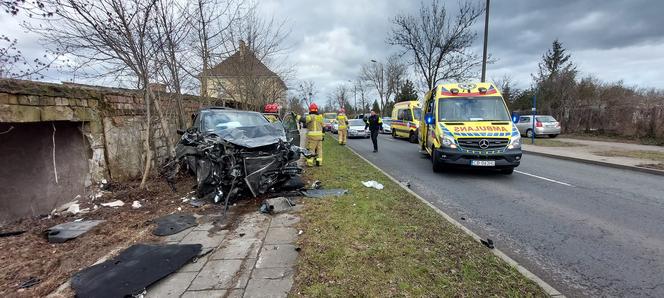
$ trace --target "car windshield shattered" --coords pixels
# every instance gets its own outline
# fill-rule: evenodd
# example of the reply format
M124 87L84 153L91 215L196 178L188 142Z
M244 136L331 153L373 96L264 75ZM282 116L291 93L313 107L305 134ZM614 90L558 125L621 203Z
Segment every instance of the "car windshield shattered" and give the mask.
M227 141L239 145L249 147L257 147L272 144L281 140L285 142L286 138L284 130L280 123L269 123L262 114L256 112L240 111L217 110L201 111L201 131L210 134L215 134Z

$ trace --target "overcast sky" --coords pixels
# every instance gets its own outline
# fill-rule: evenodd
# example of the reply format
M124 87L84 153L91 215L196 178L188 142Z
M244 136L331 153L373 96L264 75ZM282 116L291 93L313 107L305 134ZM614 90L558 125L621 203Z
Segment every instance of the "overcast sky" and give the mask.
M554 39L558 38L568 50L582 75L591 74L604 81L614 81L623 80L629 86L664 88L664 1L652 0L587 0L583 1L563 0L494 0L491 7L489 39L489 52L498 62L488 66L487 77L491 79L499 79L506 75L511 77L519 87L528 87L531 82L531 74L537 72L537 64ZM362 64L372 60L383 60L388 56L401 50L384 43L391 28L390 19L400 13L415 13L419 5L417 1L386 1L346 0L324 1L294 0L260 0L261 13L287 19L293 29L288 41L292 48L286 60L295 66L295 79L315 81L319 89L318 96L325 100L329 91L337 85L356 78ZM22 32L16 20L6 15L0 15L0 27L4 33L20 39L20 45L26 53L37 53L42 49L34 38ZM479 34L473 49L480 55L483 18L475 28ZM48 80L55 81L71 79L59 74L49 74ZM452 13L458 1L443 1ZM292 88L298 85L295 80L290 83Z

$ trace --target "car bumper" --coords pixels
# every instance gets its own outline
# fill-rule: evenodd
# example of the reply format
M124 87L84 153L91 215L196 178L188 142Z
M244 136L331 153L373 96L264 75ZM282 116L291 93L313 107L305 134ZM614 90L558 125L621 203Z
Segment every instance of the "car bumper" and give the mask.
M386 128L384 127L381 131L382 133L386 133L388 134L392 132L391 128Z
M561 128L559 127L536 127L535 130L536 134L541 135L560 134L561 132Z
M508 150L499 154L481 155L477 155L461 152L456 149L443 148L439 149L436 149L437 153L438 161L446 165L462 167L483 168L496 168L494 169L513 168L519 166L521 161L522 153L521 149ZM495 166L491 167L471 166L471 160L491 160L495 161Z
M348 131L348 137L366 137L370 134L368 132L364 131Z

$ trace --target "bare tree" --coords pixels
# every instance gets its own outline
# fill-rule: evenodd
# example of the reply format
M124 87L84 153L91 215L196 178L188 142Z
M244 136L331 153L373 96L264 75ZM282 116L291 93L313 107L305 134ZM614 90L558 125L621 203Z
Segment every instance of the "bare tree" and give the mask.
M378 61L372 60L372 62L364 64L361 69L360 78L374 88L378 95L379 99L378 105L381 109L385 105L387 98L387 82L385 72L385 68L383 63Z
M43 57L31 59L27 58L18 47L18 39L11 39L4 35L0 35L0 78L9 78L30 79L35 78L44 79L44 71L48 70L58 59L58 55L54 55L44 54Z
M153 23L150 18L155 9L157 0L144 1L140 0L61 0L55 18L46 20L44 26L32 27L33 31L40 33L45 40L67 53L72 53L85 62L102 63L108 67L108 73L118 75L129 74L135 77L137 86L143 90L143 96L145 104L146 124L144 139L145 163L141 186L144 187L150 172L153 152L150 145L152 137L151 116L153 94L149 87L152 74L150 64L157 52L150 41L149 34Z
M398 95L401 88L406 78L406 73L407 67L401 60L398 55L393 55L388 58L386 76L386 82L387 86L386 91L386 99L389 101L392 97ZM393 100L396 102L396 99Z
M471 70L478 66L482 62L478 55L469 52L469 48L478 34L470 29L484 12L483 8L477 6L470 3L459 3L459 8L456 17L450 16L444 4L439 0L433 0L429 6L422 3L419 12L415 15L399 15L392 19L393 27L387 42L402 48L404 53L410 54L414 64L429 90L433 88L437 81L441 79L462 79L468 76Z
M316 96L317 91L315 83L313 80L305 80L300 82L299 87L297 90L297 96L299 96L304 102L307 107L311 104L314 96Z

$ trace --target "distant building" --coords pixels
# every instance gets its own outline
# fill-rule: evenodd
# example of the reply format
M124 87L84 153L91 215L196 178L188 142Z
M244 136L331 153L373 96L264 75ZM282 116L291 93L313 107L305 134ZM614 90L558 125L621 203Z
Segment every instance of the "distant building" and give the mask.
M256 56L247 46L244 41L240 41L238 51L206 72L201 74L201 94L205 95L207 90L207 96L218 98L221 104L231 101L236 101L242 104L242 108L251 109L258 109L267 103L275 102L280 103L284 103L286 96L287 87L282 79L262 62Z

